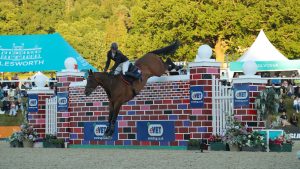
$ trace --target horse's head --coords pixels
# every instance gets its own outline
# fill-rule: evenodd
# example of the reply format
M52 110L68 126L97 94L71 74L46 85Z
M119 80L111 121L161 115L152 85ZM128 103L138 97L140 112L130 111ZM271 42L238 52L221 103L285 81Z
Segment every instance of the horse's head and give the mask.
M88 96L95 90L98 85L98 83L93 72L91 71L93 70L89 70L88 73L87 83L85 89L85 95Z

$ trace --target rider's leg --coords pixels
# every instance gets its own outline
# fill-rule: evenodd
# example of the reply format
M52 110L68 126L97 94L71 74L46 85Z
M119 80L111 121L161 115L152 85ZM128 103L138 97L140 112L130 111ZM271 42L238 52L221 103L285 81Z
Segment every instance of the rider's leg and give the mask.
M117 68L115 69L114 74L115 75L117 75L121 73L122 69L122 64L123 63L119 64Z
M130 63L128 59L127 61L122 63L122 72L124 76L125 74L128 70Z

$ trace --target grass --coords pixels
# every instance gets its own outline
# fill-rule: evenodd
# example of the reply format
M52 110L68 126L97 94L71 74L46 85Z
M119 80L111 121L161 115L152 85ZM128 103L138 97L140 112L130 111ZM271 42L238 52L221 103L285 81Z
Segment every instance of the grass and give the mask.
M21 112L22 111L18 111L17 115L16 116L12 116L5 114L2 115L1 113L0 117L0 126L17 126L21 125L24 119L24 117Z

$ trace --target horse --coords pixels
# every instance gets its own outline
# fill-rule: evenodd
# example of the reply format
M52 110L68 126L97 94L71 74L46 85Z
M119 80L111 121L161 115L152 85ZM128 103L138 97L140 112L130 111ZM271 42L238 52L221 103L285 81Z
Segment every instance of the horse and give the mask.
M85 88L85 95L88 96L95 90L97 86L101 86L105 91L107 95L109 102L109 112L108 125L104 134L104 136L110 138L113 134L115 129L115 125L121 106L132 99L143 89L146 84L148 79L153 76L157 76L159 77L164 74L173 69L181 69L181 67L176 66L169 57L164 62L160 55L169 55L174 53L177 49L179 45L179 42L176 42L166 47L149 52L136 61L135 64L141 71L141 79L133 81L131 85L124 82L122 75L114 75L110 73L104 72L93 72L90 69L88 72L87 82Z

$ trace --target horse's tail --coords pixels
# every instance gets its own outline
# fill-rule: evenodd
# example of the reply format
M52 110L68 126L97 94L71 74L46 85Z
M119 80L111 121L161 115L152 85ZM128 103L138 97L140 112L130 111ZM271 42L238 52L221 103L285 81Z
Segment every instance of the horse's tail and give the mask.
M174 54L178 48L180 44L180 43L177 39L175 42L168 46L160 49L158 49L147 53L151 53L159 55L165 55Z

